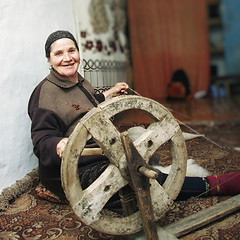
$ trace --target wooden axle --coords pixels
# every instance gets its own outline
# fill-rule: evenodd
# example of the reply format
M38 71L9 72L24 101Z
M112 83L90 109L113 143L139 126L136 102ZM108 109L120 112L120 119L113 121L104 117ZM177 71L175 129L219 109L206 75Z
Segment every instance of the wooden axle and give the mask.
M139 166L138 172L145 176L149 178L156 179L158 175L159 174L155 171L146 167L147 166L141 166L140 168ZM89 156L104 155L102 149L100 148L84 148L81 154L81 156Z

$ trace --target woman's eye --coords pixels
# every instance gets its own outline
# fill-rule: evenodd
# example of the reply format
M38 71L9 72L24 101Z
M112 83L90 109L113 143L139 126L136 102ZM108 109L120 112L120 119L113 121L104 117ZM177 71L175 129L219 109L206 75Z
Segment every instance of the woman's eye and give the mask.
M54 55L58 56L62 55L62 52L58 52Z

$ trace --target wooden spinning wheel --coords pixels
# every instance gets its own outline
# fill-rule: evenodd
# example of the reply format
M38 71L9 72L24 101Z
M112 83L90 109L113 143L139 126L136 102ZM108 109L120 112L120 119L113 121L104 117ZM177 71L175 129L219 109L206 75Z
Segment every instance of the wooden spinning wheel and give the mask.
M154 215L154 219L157 220L167 211L169 207L179 194L186 174L186 166L187 154L185 142L180 128L177 122L169 111L162 105L150 99L137 96L120 96L104 102L94 108L85 115L78 124L70 137L63 154L61 173L63 187L67 198L77 216L86 224L101 232L116 235L125 235L135 233L141 230L143 225L139 211L125 217L118 217L106 215L102 210L109 199L122 188L128 184L128 179L125 172L127 166L126 161L126 157L121 139L121 134L113 124L110 119L115 115L126 110L137 109L146 112L154 120L144 133L138 139L134 141L134 145L140 155L147 163L151 157L162 144L170 142L172 161L172 166L169 174L166 180L162 186L154 179L150 179L150 192ZM79 158L83 152L87 141L91 137L93 138L110 161L110 164L100 177L87 188L83 190L80 183L78 175L78 162Z

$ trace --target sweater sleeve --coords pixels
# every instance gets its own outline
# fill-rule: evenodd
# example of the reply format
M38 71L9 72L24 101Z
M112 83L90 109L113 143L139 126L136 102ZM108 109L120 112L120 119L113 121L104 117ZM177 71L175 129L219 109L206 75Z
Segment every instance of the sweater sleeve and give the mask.
M32 140L34 147L34 152L39 159L41 165L48 166L60 166L61 161L56 152L56 147L58 143L64 136L64 131L66 127L63 121L54 113L48 110L42 109L40 108L33 111L32 116L32 121L31 134Z
M101 102L105 101L105 97L102 93L98 94L95 93L94 96L100 104Z
M52 111L45 109L40 108L38 105L38 90L39 89L35 90L30 99L28 107L28 112L29 116L32 121L31 130L31 135L33 146L33 150L35 154L39 160L39 171L40 175L47 177L60 177L60 172L61 160L57 154L56 147L59 141L64 137L64 133L66 130L66 125L63 121L57 114Z

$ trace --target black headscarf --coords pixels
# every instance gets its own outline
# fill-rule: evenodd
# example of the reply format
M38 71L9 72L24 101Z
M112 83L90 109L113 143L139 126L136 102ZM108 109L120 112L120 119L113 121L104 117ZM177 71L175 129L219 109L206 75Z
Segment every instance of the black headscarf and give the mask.
M45 44L45 53L47 58L51 57L50 56L51 44L56 41L63 38L68 38L72 40L75 44L78 51L79 51L79 48L76 40L72 34L70 32L62 30L57 30L59 31L56 31L50 34Z

